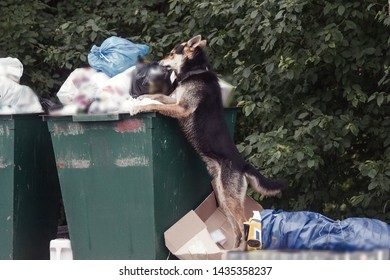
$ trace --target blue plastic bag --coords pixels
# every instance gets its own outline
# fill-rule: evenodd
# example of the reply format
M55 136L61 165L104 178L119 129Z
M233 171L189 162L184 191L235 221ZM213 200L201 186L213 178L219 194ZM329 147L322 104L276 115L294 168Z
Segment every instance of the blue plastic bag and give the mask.
M91 50L88 56L88 61L90 66L96 70L104 72L108 76L112 77L118 74L135 65L137 61L138 56L142 57L146 55L149 49L149 46L141 44L135 44L128 40L113 36L108 38L102 43L100 47L94 45Z
M376 219L360 218L350 218L339 221L335 221L317 213L309 212L288 212L268 210L261 211L262 233L262 249L275 249L308 250L306 249L321 250L352 251L362 250L365 251L379 249L390 249L390 225Z

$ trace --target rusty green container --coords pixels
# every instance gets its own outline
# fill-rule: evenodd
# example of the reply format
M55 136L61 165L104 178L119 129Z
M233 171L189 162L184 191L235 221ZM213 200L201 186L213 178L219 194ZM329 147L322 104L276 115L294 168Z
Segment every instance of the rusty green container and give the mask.
M46 117L52 139L74 258L79 259L166 259L169 253L164 244L163 233L180 218L203 201L211 191L210 178L202 161L184 137L176 120L154 113L147 113L132 117L127 114L115 115L84 115L69 117ZM225 115L232 135L236 118L236 109L227 109Z
M33 114L27 115L0 115L0 259L49 259L49 241L56 238L59 208L59 184L53 151L47 125L40 116Z

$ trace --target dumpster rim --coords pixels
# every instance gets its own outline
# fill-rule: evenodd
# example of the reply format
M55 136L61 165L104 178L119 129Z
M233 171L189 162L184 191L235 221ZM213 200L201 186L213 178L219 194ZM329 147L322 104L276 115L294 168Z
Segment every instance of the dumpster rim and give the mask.
M136 115L131 115L128 113L118 113L96 114L87 114L65 115L40 115L45 122L55 120L66 120L74 122L90 122L113 121L119 121L125 119L132 118L136 118L140 116L156 117L158 115L163 115L156 112L143 112ZM225 111L232 111L239 112L240 107L229 107L222 110ZM83 116L79 119L73 117L75 116Z

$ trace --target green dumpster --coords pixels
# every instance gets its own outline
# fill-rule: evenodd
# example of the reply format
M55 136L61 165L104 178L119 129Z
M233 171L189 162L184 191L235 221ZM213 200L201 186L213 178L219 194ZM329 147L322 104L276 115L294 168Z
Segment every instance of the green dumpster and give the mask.
M27 115L0 115L0 259L49 259L49 241L56 238L59 208L59 185L54 156L47 124L43 122L40 116L33 114Z
M164 244L163 233L180 218L205 199L211 191L210 178L203 163L184 137L176 120L154 113L147 113L131 117L127 114L113 115L84 115L64 117L45 117L48 123L52 139L74 258L79 259L166 259L169 253ZM236 116L236 109L227 109L225 115L232 134Z

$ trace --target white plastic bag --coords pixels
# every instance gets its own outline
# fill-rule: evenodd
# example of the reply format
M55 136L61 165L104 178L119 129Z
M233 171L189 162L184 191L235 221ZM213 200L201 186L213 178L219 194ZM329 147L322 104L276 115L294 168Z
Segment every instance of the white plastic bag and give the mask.
M11 115L16 113L14 108L11 106L4 106L0 105L0 115Z
M39 113L43 111L38 98L35 94L32 89L26 86L18 84L23 73L23 65L19 60L15 58L8 57L6 58L0 58L0 114L7 114L30 113Z
M15 113L39 113L43 111L38 98L35 94L32 89L24 85L20 85L16 82L8 78L4 77L0 77L0 105L3 109L2 110L2 114Z
M89 113L94 114L111 113L118 112L123 102L130 97L130 90L132 82L133 71L137 68L134 66L117 75L106 81L98 91L96 95L96 101L93 102L89 108Z
M107 92L113 95L125 96L126 99L130 95L130 91L132 80L132 74L135 70L137 66L133 66L124 71L108 80L103 84L98 93Z
M79 113L79 105L75 104L69 104L71 105L66 105L62 108L57 110L50 111L50 115L55 115L57 116L62 115L66 116L71 115L75 115Z
M22 63L16 58L9 57L5 58L0 58L0 77L5 77L10 79L15 82L19 83L21 77L23 73L23 67Z
M63 105L78 104L82 107L90 104L95 98L97 94L98 90L109 78L108 76L101 72L98 72L91 68L78 68L73 71L69 76L61 87L57 95L60 101Z
M235 89L235 87L222 79L219 78L218 81L221 88L221 92L222 96L223 105L225 108L230 106L233 100Z

